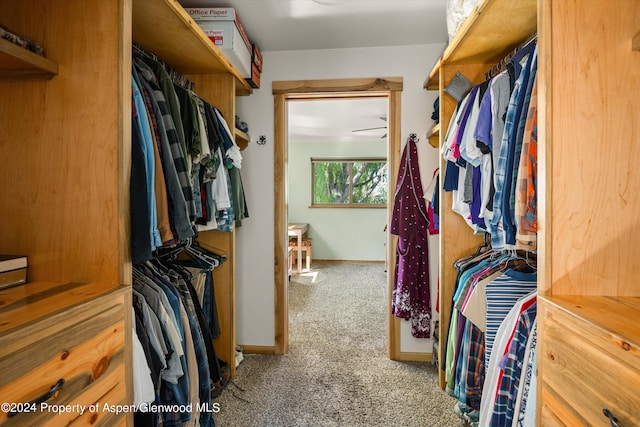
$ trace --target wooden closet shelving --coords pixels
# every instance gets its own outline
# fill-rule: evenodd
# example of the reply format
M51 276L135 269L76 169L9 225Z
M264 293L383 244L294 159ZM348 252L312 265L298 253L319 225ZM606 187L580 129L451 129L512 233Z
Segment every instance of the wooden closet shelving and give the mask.
M234 131L235 135L236 144L239 146L240 150L244 150L247 148L250 141L250 135L236 128Z
M233 76L236 81L236 95L248 95L252 93L252 87L233 66L221 51L204 33L177 1L169 0L134 0L132 12L133 26L133 40L146 50L155 54L167 64L182 74L220 74Z
M456 105L455 100L443 92L444 88L457 72L460 72L473 83L479 83L485 78L484 74L508 53L536 32L537 20L537 7L536 0L523 0L515 2L511 0L485 0L479 2L430 72L424 86L428 89L436 89L440 91L440 123L439 132L445 135ZM452 266L455 261L475 251L484 241L482 236L474 235L459 215L451 211L451 193L443 192L440 215L440 305L443 315L440 319L439 356L441 361L450 320L445 313L449 313L456 273ZM444 372L440 371L439 381L440 387L445 388ZM440 158L440 170L445 171L446 163ZM439 148L440 138L429 142Z
M252 93L252 89L248 83L204 33L177 1L171 0L134 0L132 12L132 36L134 41L144 49L156 55L159 59L179 72L194 83L196 94L218 108L231 127L235 124L236 106L236 96L245 96ZM235 379L236 334L235 311L236 298L235 283L235 230L231 232L212 231L199 232L198 240L203 247L228 258L214 270L214 286L221 332L220 338L214 340L217 355L221 359L229 363L231 377ZM239 146L248 146L249 136L234 130L234 135Z
M43 45L47 59L0 41L0 205L2 209L0 253L28 256L27 284L0 291L0 359L17 363L0 363L0 389L20 394L2 394L16 402L29 402L47 391L65 368L91 381L82 390L72 373L66 385L65 403L106 403L128 405L133 403L131 290L132 264L130 249L131 89L132 45L134 41L194 83L197 94L218 108L229 124L235 121L236 96L251 94L252 88L175 0L119 0L108 2L87 2L83 0L7 0L0 3L0 22L19 34L26 34ZM200 244L228 258L214 272L215 290L222 336L215 341L217 357L228 362L231 374L235 378L235 231L228 233L210 231L199 233ZM85 413L82 423L100 425L133 425L132 414ZM40 415L20 414L20 422L33 425L44 423ZM43 372L44 383L35 384L33 372ZM31 347L48 355L32 357ZM58 423L73 422L70 413ZM85 374L86 366L94 370Z
M640 199L626 196L638 193L640 151L636 150L640 128L638 121L620 119L640 107L636 94L640 90L638 45L640 41L640 3L618 0L604 3L596 0L557 2L550 0L485 0L480 2L432 70L423 86L440 90L441 133L445 133L457 103L442 90L458 71L475 84L483 82L486 72L507 54L538 31L538 271L537 424L541 426L588 425L610 425L603 412L606 408L624 425L639 425L640 353L640 288L638 284L640 248L637 215L640 210ZM446 344L452 289L455 279L454 261L475 251L482 242L451 209L451 194L443 191L440 215L440 313L440 357ZM610 150L605 143L612 140L629 142L626 150ZM445 387L445 379L441 372L440 387ZM580 28L598 29L586 34ZM581 141L579 151L571 142Z
M22 47L3 39L0 39L0 80L5 81L38 80L48 80L58 73L58 65L54 62L42 56L36 54Z
M441 125L439 122L432 127L428 133L427 137L429 141L429 144L435 148L439 148L439 140Z

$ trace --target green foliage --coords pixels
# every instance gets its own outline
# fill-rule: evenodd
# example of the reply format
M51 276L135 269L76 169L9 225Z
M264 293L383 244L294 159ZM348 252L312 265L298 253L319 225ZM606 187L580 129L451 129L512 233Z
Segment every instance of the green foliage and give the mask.
M343 204L387 205L387 161L312 161L313 183L313 204L330 204Z

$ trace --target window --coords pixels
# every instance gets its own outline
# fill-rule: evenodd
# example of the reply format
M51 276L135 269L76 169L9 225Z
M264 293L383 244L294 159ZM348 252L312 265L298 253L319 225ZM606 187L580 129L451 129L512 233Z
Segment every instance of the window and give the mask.
M383 158L369 158L365 159L311 159L312 181L312 207L386 207L388 190L387 167L387 160Z

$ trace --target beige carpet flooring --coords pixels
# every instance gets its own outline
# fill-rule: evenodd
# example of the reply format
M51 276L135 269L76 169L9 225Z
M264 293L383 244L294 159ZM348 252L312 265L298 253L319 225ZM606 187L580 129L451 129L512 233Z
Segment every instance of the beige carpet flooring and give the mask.
M288 353L282 356L266 355L247 355L238 368L236 380L215 400L222 410L215 417L218 427L283 426L368 426L443 427L460 426L460 419L453 413L454 399L438 388L436 369L429 363L390 361L386 354L386 274L383 264L350 262L314 262L311 272L292 276L289 286L289 310L290 332Z

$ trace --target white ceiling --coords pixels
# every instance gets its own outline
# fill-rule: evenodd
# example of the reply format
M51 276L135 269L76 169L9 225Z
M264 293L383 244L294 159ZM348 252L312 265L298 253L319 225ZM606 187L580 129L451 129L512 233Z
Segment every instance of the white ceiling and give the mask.
M447 43L446 16L445 12L447 0L179 0L184 7L234 7L248 36L263 52L278 51L375 47L443 43ZM367 141L378 140L385 133L385 129L353 133L354 129L370 128L386 125L379 117L387 117L387 99L346 100L336 100L291 102L289 112L289 141L293 142L334 140L339 141Z
M231 0L179 0L184 7L233 7L240 18L248 36L262 51L279 51L321 49L388 46L443 43L447 42L447 35L445 14L446 0Z
M380 141L387 132L387 129L375 129L358 132L352 132L356 130L386 126L388 103L387 98L365 98L363 99L294 100L288 101L288 139L289 143L310 142L363 142Z

